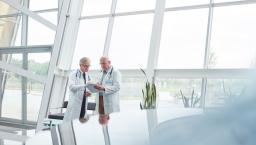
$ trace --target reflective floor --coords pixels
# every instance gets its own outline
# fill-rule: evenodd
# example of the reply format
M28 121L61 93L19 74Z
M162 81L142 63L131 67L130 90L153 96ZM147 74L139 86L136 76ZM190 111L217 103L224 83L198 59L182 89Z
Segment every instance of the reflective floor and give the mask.
M78 119L71 122L64 123L52 128L51 130L41 132L34 137L27 141L27 145L54 145L60 143L64 145L73 144L82 145L87 144L94 145L98 145L109 144L105 141L109 140L111 145L120 145L120 143L129 145L136 144L144 145L148 144L149 137L146 118L146 113L143 111L138 111L140 112L134 113L134 117L128 118L126 113L117 113L111 114L109 122L107 125L100 125L98 119L98 115L93 116L89 118L89 120L85 123L81 123Z
M108 130L110 138L111 144L120 144L121 141L122 144L127 143L131 144L131 141L137 141L133 144L148 144L148 126L146 119L147 119L146 112L139 109L139 100L126 100L121 102L121 112L117 113L111 114L110 119L108 126ZM104 131L102 127L98 122L98 116L92 116L87 123L82 124L78 120L73 122L73 124L77 145L81 144L85 142L90 142L94 145L104 143ZM197 114L202 114L202 109L183 108L183 106L176 105L170 101L166 100L159 103L157 111L158 122L159 124L165 121L185 116ZM52 136L50 131L45 131L39 134L35 136L34 130L28 130L28 136L34 136L31 140L36 139L36 144L33 145L42 143L43 145L52 144ZM12 141L8 140L4 140L1 145L21 145L21 142ZM41 134L45 137L36 138ZM48 138L50 139L43 139Z
M91 116L87 122L81 123L78 119L71 122L64 123L52 128L51 130L43 131L39 133L34 137L27 141L27 145L53 145L61 143L64 145L68 145L72 144L81 145L87 144L92 145L104 145L102 144L111 145L148 145L149 143L149 134L147 118L147 114L145 110L133 109L118 113L114 113L110 115L109 121L107 125L103 125L99 124L99 116L97 115ZM159 115L159 121L161 122L183 116L193 115L202 113L202 109L178 109L162 108L158 109ZM163 115L167 113L169 115Z

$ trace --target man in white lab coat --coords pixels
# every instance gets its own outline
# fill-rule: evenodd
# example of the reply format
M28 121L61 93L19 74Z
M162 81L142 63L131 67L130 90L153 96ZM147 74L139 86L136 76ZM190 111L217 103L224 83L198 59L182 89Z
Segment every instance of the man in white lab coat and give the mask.
M78 69L74 71L71 72L69 76L69 99L67 109L65 113L63 121L65 122L70 121L74 119L84 119L86 112L87 104L88 102L86 98L92 94L88 91L90 90L86 90L86 83L91 80L90 79L88 72L90 65L90 59L86 57L84 57L80 59L79 66L80 64L80 69Z
M119 112L120 110L119 93L121 81L121 76L120 72L111 65L111 62L108 57L101 57L100 59L100 63L102 70L101 75L100 75L98 84L95 87L99 92L96 99L96 109L97 109L100 116L99 118L99 122L102 124L107 124L107 123L109 119L109 114L115 112Z

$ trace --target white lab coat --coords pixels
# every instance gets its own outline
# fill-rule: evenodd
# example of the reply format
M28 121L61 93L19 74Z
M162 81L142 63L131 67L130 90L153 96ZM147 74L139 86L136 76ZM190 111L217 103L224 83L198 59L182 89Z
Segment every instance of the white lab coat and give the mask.
M64 117L63 121L65 122L70 121L74 119L78 119L80 117L80 113L83 99L85 87L86 85L83 78L82 73L79 69L78 70L72 71L69 76L69 84L68 82L69 90L69 99L68 104ZM91 80L87 72L86 73L86 83ZM87 108L87 104L88 102L86 98L86 105L85 109Z
M119 91L121 87L121 73L117 70L115 70L112 66L108 71L104 78L103 77L102 85L104 86L105 90L103 93L104 109L105 114L109 114L113 112L119 112L120 110L120 106ZM98 112L99 99L99 95L97 93L96 98L96 111ZM103 74L103 73L102 71L99 77L99 82L100 84ZM110 70L113 69L112 71Z

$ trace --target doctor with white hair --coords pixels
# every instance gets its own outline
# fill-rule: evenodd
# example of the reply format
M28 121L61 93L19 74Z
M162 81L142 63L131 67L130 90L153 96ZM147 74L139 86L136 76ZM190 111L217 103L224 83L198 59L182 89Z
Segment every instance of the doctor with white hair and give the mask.
M95 87L98 91L98 97L96 97L96 108L100 116L99 117L99 121L101 124L105 124L108 122L109 118L109 114L115 112L119 112L120 110L119 93L121 86L121 73L111 65L111 62L108 57L101 57L100 59L100 63L102 70L99 79L98 83Z
M81 57L79 64L80 68L76 70L71 72L69 76L69 99L67 109L65 113L63 121L65 122L70 121L74 119L85 119L87 105L88 101L87 96L88 98L91 94L91 92L90 91L86 89L86 83L91 80L90 79L88 72L90 65L90 59L87 57L83 57L82 59Z

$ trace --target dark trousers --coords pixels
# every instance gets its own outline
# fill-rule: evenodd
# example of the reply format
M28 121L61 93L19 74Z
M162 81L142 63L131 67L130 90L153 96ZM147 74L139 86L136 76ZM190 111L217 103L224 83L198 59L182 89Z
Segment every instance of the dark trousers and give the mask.
M86 110L85 112L86 108L85 106L86 102L86 96L84 96L83 99L81 107L80 116L80 118L84 118L85 114Z

